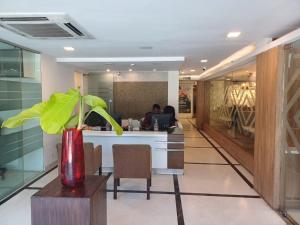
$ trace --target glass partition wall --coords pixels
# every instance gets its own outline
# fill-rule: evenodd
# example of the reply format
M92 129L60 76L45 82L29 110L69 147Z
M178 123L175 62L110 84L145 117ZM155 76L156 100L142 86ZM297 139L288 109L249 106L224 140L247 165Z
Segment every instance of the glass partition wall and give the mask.
M205 101L206 106L205 113L206 121L208 121L209 126L226 136L239 145L251 154L253 154L254 148L255 117L255 89L256 85L255 80L256 76L255 69L255 64L254 64L237 71L227 74L220 78L206 82L205 87L206 92Z
M284 162L283 185L282 187L283 191L282 205L283 211L296 222L300 224L300 39L294 43L284 47L285 54L284 73L284 96L283 119L284 124L283 129L284 136L283 141L283 150Z
M0 128L0 199L2 199L30 181L41 173L44 169L43 160L43 137L38 121L29 121L24 126L12 129ZM0 124L9 117L14 115L22 110L31 106L41 101L40 60L40 55L36 53L5 43L0 41Z

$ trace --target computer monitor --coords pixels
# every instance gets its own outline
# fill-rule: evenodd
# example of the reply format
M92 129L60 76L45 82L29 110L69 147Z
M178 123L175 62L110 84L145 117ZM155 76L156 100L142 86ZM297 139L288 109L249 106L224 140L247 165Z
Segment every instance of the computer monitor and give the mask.
M153 114L151 120L151 128L154 129L154 124L156 119L158 122L159 130L166 130L170 127L171 121L171 114Z
M97 113L92 111L85 120L85 124L91 127L97 127L95 126L105 127L106 123L106 120L101 116Z
M99 126L101 127L105 127L107 122L102 116L97 113L92 111L86 119L85 122L86 125L93 127ZM121 126L121 121L122 119L120 114L115 113L111 115L114 120Z

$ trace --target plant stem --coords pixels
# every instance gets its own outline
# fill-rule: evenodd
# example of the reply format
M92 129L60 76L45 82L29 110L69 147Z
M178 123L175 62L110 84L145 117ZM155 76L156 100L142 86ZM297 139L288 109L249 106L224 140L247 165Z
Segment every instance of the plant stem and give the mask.
M82 127L83 117L83 100L82 96L80 96L79 109L79 119L77 128L79 131Z

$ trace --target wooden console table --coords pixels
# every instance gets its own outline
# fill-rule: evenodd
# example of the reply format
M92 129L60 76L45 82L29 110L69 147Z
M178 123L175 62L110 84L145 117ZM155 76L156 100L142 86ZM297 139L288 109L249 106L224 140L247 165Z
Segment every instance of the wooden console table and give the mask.
M106 178L103 176L98 176L90 175L86 176L84 185L82 187L70 189L71 188L65 188L61 183L59 178L57 178L51 182L31 197L31 211L32 225L107 225L107 213L106 190Z

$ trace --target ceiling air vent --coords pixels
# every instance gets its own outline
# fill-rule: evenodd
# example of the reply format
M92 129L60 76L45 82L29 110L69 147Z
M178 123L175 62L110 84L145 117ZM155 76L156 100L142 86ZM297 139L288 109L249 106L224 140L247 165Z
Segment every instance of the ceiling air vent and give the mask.
M47 13L43 14L0 14L0 26L9 30L16 33L29 38L40 39L82 39L93 38L85 30L80 27L64 13Z

